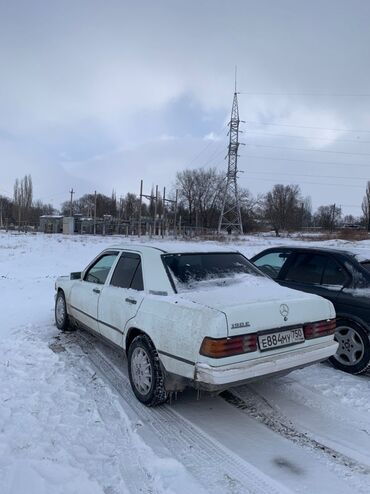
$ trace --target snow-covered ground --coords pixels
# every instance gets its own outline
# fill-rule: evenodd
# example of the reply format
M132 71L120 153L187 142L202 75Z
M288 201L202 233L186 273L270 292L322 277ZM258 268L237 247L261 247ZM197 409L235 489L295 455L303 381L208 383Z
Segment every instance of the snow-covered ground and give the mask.
M204 394L199 399L194 391L188 390L170 404L154 409L145 408L134 398L129 386L124 358L85 332L59 334L53 322L54 280L58 275L81 270L101 249L119 240L106 237L72 237L0 233L0 494L30 494L209 493L370 493L370 376L349 376L322 363L284 376L241 387L217 397ZM249 257L269 246L303 241L260 237L246 237L232 245ZM320 241L313 243L355 249L370 258L370 242Z

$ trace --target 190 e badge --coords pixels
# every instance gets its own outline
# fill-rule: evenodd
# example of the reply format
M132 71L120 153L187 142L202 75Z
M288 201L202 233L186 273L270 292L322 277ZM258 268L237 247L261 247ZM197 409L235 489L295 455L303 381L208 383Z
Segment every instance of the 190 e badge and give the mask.
M237 329L246 327L250 327L250 323L248 322L236 322L238 323L234 323L231 325L231 329Z

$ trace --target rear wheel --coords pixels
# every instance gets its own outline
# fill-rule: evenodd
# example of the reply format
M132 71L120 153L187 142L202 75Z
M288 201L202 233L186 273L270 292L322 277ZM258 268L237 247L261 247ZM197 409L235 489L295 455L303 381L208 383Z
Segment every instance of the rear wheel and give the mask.
M66 330L68 329L70 324L67 312L65 297L63 291L59 290L59 291L56 298L55 305L55 322L58 329L62 330Z
M158 354L150 338L146 334L142 334L133 339L128 351L128 367L131 386L135 395L139 401L148 406L155 406L164 403L167 399L167 393L165 388L163 372L161 368Z
M337 368L343 371L354 374L359 374L365 372L370 366L370 346L369 333L364 328L353 321L345 319L337 319L337 329L336 327L335 339L339 344L337 352L330 359L331 363Z

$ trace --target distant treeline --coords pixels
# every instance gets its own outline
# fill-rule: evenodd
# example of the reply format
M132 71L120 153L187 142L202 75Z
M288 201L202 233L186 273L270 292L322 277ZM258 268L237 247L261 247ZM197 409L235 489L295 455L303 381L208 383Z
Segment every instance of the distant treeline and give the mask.
M299 185L287 185L277 184L267 193L254 196L245 188L238 189L244 232L273 228L277 235L282 231L291 231L312 227L320 227L327 230L333 230L344 223L353 225L358 224L368 227L370 214L370 182L368 182L362 205L363 214L358 218L348 215L343 217L341 208L334 204L322 205L313 213L310 198L302 195ZM167 198L175 201L176 188L178 192L177 209L174 202L166 202L165 206L166 220L170 223L174 221L176 207L176 218L184 225L206 229L217 229L225 184L225 176L214 168L187 169L177 173L175 183ZM65 201L58 212L52 205L33 200L33 190L32 177L27 175L15 181L13 199L0 195L0 226L12 224L17 225L25 224L38 225L40 215L59 213L69 217L71 209L71 201ZM110 197L100 193L94 194L86 194L72 202L72 213L84 216L101 218L105 215L109 215L119 221L134 222L139 219L140 197L132 192L118 198L114 190ZM153 187L149 199L142 199L141 216L143 221L153 221L156 213L156 219L163 218L164 206L161 194L156 199Z

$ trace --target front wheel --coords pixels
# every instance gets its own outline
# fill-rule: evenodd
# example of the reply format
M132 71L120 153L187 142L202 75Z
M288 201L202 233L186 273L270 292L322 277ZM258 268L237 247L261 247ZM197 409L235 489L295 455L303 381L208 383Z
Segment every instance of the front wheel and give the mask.
M370 366L370 346L369 333L364 328L353 321L345 319L337 319L337 326L334 338L339 344L336 354L329 358L334 367L346 372L354 374L360 374L366 371Z
M128 367L130 383L134 393L140 402L148 406L155 406L164 403L167 399L167 394L164 382L164 378L159 359L158 354L150 338L146 335L142 334L133 339L128 351Z
M69 320L67 312L65 297L63 292L59 291L56 298L55 305L55 322L58 329L63 330L67 330L69 326Z

